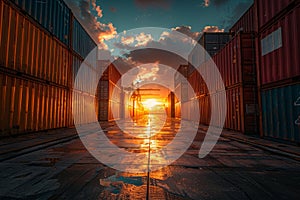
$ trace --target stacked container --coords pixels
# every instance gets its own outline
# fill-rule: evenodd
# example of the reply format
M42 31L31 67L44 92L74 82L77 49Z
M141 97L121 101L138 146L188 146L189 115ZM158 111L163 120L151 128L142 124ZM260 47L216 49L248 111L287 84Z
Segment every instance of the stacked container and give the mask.
M187 79L189 67L188 65L180 65L177 70L174 76L174 93L175 91L174 98L174 103L175 117L178 118L182 118L183 113L182 112L184 109L185 104L189 101L188 94L188 81Z
M213 102L217 106L227 106L227 113L224 128L227 128L249 134L257 133L258 128L257 115L256 77L255 52L255 45L254 34L239 32L218 52L212 57L212 59L216 65L222 77L226 90L227 101L225 105L220 102ZM214 79L210 81L215 82L215 91L209 92L203 79L198 71L194 71L189 77L188 79L194 90L196 97L199 101L200 113L200 123L208 125L210 123L211 111L211 105L214 98L221 89L221 83L217 83ZM201 70L206 77L215 77L209 73L211 66L211 61L207 61L200 66Z
M176 98L173 92L171 92L168 94L167 101L168 103L166 108L167 114L168 117L171 118L175 118L175 100Z
M121 112L123 104L122 99L122 90L120 85L121 85L120 81L121 75L114 65L110 64L104 72L99 82L97 90L98 106L99 104L98 115L98 120L101 121L109 121L116 120L120 119L121 115L124 115Z
M86 42L91 45L83 49L91 50L92 46L96 47L96 45L83 29L80 24L76 27L72 27L71 21L76 21L70 10L62 0L30 1L18 1L14 0L8 1L0 0L0 94L1 109L0 120L0 128L1 136L11 134L18 134L31 131L37 131L70 126L73 124L72 115L72 92L73 82L77 71L86 54L72 50L71 44L77 42L72 42L71 39L85 38ZM75 32L79 32L85 36L72 37L71 29ZM80 32L75 30L80 28Z
M214 56L222 47L226 45L226 43L230 40L231 36L231 34L230 33L222 32L204 32L198 41L200 45L202 45L205 50L207 51L210 56Z
M56 36L59 40L68 46L70 38L70 18L71 12L63 0L51 0L35 1L27 0L23 1L17 0L10 0L13 2L22 10L25 11L27 15L34 19L40 25L52 34Z
M256 17L256 7L254 4L240 17L242 18L238 19L236 23L230 28L229 32L235 34L241 31L243 32L250 33L257 32L257 21L255 15Z
M263 136L299 143L300 141L300 116L300 108L299 104L300 94L300 39L299 41L300 29L298 23L300 16L300 6L299 1L293 0L280 0L272 1L268 0L266 1L255 1L254 5L257 9L258 25L257 49L259 62L257 69L259 77L258 82L260 97L261 135Z

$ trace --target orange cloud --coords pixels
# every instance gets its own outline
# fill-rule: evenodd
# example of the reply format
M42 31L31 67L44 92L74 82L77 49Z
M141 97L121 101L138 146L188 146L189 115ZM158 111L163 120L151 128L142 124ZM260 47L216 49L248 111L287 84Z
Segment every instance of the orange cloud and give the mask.
M121 38L121 42L125 45L129 45L133 43L134 43L135 39L133 36L126 36L128 37L123 37Z
M100 6L97 5L95 0L88 1L84 0L75 1L73 0L64 0L67 4L72 10L75 16L78 20L84 27L94 40L100 42L99 47L104 47L102 48L107 49L107 45L103 41L108 40L114 38L117 33L116 29L113 25L112 23L105 24L98 21L98 18L102 18L103 16L103 11ZM94 14L90 11L93 10L97 11L97 16L93 15Z
M208 26L204 27L205 28L201 31L204 32L224 32L224 29L219 29L219 27L217 26Z
M208 7L210 4L210 0L204 0L203 5L204 7Z
M135 40L137 41L137 44L135 45L136 47L141 46L145 46L151 41L153 41L153 39L151 35L152 34L146 34L144 32L140 33L140 34L136 36Z

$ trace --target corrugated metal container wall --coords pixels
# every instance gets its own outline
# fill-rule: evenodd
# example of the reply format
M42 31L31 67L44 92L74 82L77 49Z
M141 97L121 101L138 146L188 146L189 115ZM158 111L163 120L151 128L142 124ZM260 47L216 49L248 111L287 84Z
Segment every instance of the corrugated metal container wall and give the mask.
M229 31L235 33L240 32L238 31L248 32L252 32L257 31L256 21L254 20L255 10L254 3L241 17L230 29Z
M86 58L86 57L97 45L85 30L81 24L80 24L76 18L73 18L72 38L72 47L75 52L79 54L82 58Z
M267 23L274 17L275 17L286 8L293 2L296 2L296 0L255 0L255 6L257 7L258 17L258 21L259 29L265 25Z
M188 77L188 73L189 65L180 65L175 73L174 78L174 82L175 86L176 86L183 81Z
M131 104L130 97L129 93L126 90L126 93L123 89L121 95L120 115L120 118L123 119L129 119L130 117L130 111L132 110L130 110L132 106Z
M1 15L1 19L5 19L2 24L5 28L1 28L0 55L0 65L19 72L58 84L60 85L69 86L68 72L70 71L70 63L69 59L70 54L68 50L64 45L60 44L48 34L41 29L37 27L13 8L7 4L3 4L3 15Z
M72 63L72 84L74 84L78 71L79 70L81 65L83 61L84 60L75 55L72 55L73 60Z
M114 65L109 65L107 69L104 71L103 75L100 80L97 87L97 99L99 100L98 119L99 121L103 121L120 119L121 115L121 110L124 103L121 98L121 91L120 82L118 82L121 77L121 75Z
M224 128L233 130L240 131L246 134L253 134L257 133L258 129L258 124L257 101L257 91L255 87L251 86L238 86L233 88L226 90L227 102L227 114L225 123Z
M254 35L250 33L243 33L241 32L233 38L227 45L214 56L213 55L213 60L218 68L221 74L223 80L226 87L232 86L241 83L249 83L256 85L256 67Z
M200 118L200 123L205 125L209 125L211 116L211 103L210 96L208 95L203 95L199 97L199 102Z
M196 70L191 73L191 74L188 78L188 82L189 82L191 86L194 91L191 91L197 96L208 93L208 90L206 85L202 77L198 71ZM189 97L193 96L192 93L189 93Z
M181 102L177 101L175 104L175 117L177 118L181 118Z
M96 108L98 108L98 102L95 102L95 96L89 95L89 94L74 90L73 93L73 105L75 105L79 113L85 113L84 115L82 114L77 115L76 118L76 123L79 124L83 124L95 122L95 116L99 115L98 114Z
M298 7L278 21L271 27L260 34L259 41L261 48L260 62L260 66L261 80L261 85L277 82L281 80L292 78L300 75L300 62L299 58L300 52L300 42L299 38L300 32L300 27L298 24L300 17L300 7Z
M111 81L109 83L109 108L108 115L109 113L108 119L109 121L113 120L117 120L120 119L120 115L121 101L121 91L120 87Z
M32 131L46 130L46 129L70 126L69 121L70 123L67 106L69 106L67 101L69 90L62 88L49 85L43 83L25 79L24 78L14 77L0 73L0 79L1 111L0 117L1 122L0 125L1 135L15 134ZM53 109L54 107L58 109Z
M286 140L299 143L300 141L300 83L292 85L269 89L261 91L262 101L262 108L263 130L264 136Z
M64 2L63 0L45 0L41 1L33 0L27 0L23 1L19 0L10 0L15 3L30 16L34 19L40 24L47 30L58 38L62 42L68 46L69 46L70 26L70 10Z
M170 92L168 95L168 96L167 100L168 98L167 111L167 116L171 118L174 118L175 116L175 96L173 92Z

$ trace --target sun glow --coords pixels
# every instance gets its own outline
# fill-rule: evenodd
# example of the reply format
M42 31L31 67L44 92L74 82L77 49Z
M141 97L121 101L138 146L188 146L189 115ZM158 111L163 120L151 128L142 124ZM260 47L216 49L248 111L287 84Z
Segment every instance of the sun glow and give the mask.
M148 99L142 102L143 106L144 106L149 109L150 109L156 106L162 104L155 99Z

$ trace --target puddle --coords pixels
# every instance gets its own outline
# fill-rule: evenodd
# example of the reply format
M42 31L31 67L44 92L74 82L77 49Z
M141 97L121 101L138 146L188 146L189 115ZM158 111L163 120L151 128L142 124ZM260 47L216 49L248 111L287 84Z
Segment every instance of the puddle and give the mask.
M107 178L100 179L99 182L101 186L105 187L102 193L102 198L105 199L144 199L146 194L147 182L147 173L135 173L117 172L117 173ZM160 183L172 176L171 172L169 168L163 168L163 169L150 173L150 188L151 194L152 199L164 199L165 189L169 187L162 187L163 183Z
M101 185L107 188L105 189L115 194L119 194L124 186L127 185L142 186L144 183L144 181L142 177L128 177L116 175L114 175L104 179L100 179L100 185Z

